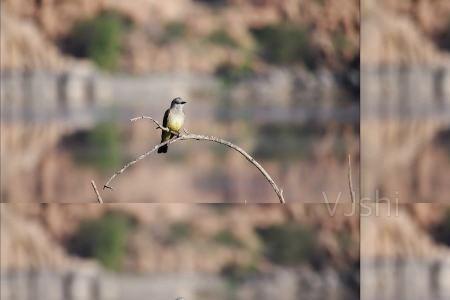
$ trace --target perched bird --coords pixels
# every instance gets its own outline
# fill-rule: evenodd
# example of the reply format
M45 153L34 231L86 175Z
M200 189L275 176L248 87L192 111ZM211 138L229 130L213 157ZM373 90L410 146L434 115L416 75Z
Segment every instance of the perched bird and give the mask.
M179 132L182 127L184 123L184 116L183 107L186 102L180 97L177 97L172 100L170 108L165 112L163 120L163 126L175 132ZM161 143L166 141L172 138L174 134L163 130L161 134ZM166 153L168 149L168 145L164 145L158 149L157 153Z

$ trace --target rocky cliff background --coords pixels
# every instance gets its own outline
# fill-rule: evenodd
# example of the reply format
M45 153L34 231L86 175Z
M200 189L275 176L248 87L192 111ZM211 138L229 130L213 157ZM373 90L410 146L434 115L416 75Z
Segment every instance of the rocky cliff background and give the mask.
M87 1L82 0L70 1L13 1L3 0L2 20L9 26L2 26L2 39L9 45L3 49L2 68L20 68L24 67L58 69L71 62L70 56L65 53L61 44L77 24L94 17L105 11L116 12L127 24L120 51L119 68L124 71L134 73L143 73L153 71L185 71L214 72L221 64L231 64L240 65L253 58L257 45L252 30L270 25L284 23L293 25L308 31L310 35L311 47L319 59L334 67L344 65L358 56L359 44L359 1L208 1L180 0L163 2L150 0L144 0L128 2L103 0ZM254 57L257 68L264 68L264 61Z
M320 298L331 296L335 299L357 299L359 290L359 220L351 204L328 208L324 205L244 205L140 204L105 205L91 204L65 205L1 204L2 237L1 244L2 299L23 299L29 295L36 299L68 299L63 296L81 299L141 299L151 294L154 299L174 298L181 295L191 298L242 299L271 299L277 295L285 299ZM14 288L27 283L31 285L22 289ZM329 216L329 210L335 213Z
M50 202L92 202L90 186L81 184L93 178L98 182L106 181L108 174L158 140L158 132L147 123L130 126L128 118L145 113L160 119L170 99L179 95L189 100L187 125L191 131L220 136L238 143L266 165L269 172L286 183L285 191L294 201L319 202L323 200L322 191L328 192L330 198L350 201L346 192L347 153L353 156L353 173L357 175L358 167L359 5L358 1L171 1L164 3L158 1L23 1L6 1L2 2L2 121L2 193L5 201ZM174 202L271 202L273 198L263 180L243 161L233 154L205 146L200 149L192 145L171 153L167 164L160 164L160 159L137 166L111 197L110 202ZM170 178L184 187L164 192L161 188ZM255 186L260 193L250 196ZM149 180L156 173L158 178Z
M361 122L362 184L363 196L374 199L376 192L390 199L397 197L403 202L446 202L449 163L448 158L448 138L450 105L449 74L449 36L450 4L445 1L368 1L361 1L361 41L362 97Z

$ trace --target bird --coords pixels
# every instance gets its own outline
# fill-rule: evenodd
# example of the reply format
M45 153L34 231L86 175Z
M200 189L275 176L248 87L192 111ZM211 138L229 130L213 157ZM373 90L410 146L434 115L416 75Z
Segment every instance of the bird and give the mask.
M170 108L166 110L164 115L163 122L163 126L171 130L171 131L179 133L184 123L185 115L184 117L183 107L187 102L180 97L175 97L171 102ZM161 143L170 140L174 135L173 133L163 130L161 134ZM168 144L160 147L157 152L160 153L166 153L168 149Z

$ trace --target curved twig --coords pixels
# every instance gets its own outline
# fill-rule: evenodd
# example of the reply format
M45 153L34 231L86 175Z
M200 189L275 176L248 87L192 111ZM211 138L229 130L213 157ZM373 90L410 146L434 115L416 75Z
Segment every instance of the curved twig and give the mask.
M170 132L176 135L179 135L179 133L171 130L169 128L165 127L162 125L157 121L153 118L148 116L139 116L141 117L136 117L129 120L132 122L134 122L139 120L148 119L152 121L157 125L156 129L161 129L161 130Z
M171 132L177 135L176 137L167 141L161 143L157 145L134 160L128 163L118 171L114 173L104 185L103 189L107 188L112 189L110 184L115 177L121 174L128 168L156 151L161 147L165 145L169 145L176 142L185 140L189 140L206 141L213 142L224 145L238 152L252 164L256 167L271 185L279 199L280 203L286 203L283 194L283 190L278 187L274 181L267 172L254 158L241 148L234 144L228 141L212 136L207 136L189 133L181 134L177 132L173 132L169 129L163 126L157 121L151 117L145 116L134 118L130 120L133 122L137 120L148 119L152 121L156 124L158 129Z

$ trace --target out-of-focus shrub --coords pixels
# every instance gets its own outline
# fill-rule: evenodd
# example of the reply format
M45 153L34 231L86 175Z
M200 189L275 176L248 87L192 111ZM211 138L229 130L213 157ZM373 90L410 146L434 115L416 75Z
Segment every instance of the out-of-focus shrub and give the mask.
M314 232L310 228L297 224L282 224L258 229L257 232L263 242L264 248L264 255L271 261L277 264L291 266L298 264L307 263L314 265L320 264L320 250L317 244Z
M120 133L118 127L115 123L101 123L96 126L90 133L88 136L88 144L95 150L90 158L90 162L95 162L99 167L103 169L114 168L120 164Z
M232 263L227 265L221 270L221 275L228 279L231 284L235 284L242 283L243 280L247 279L251 276L260 273L256 264L252 264L242 265L234 263Z
M170 22L165 25L165 30L163 35L161 38L160 42L163 44L169 43L183 38L185 37L187 33L187 29L185 24L181 22Z
M219 231L215 236L214 234L213 240L217 243L227 246L232 247L236 247L238 248L243 246L242 241L241 241L229 230L221 230L223 231Z
M304 64L307 68L312 69L316 68L318 58L315 50L311 42L307 31L298 25L288 24L277 24L251 30L260 47L260 53L262 58L273 64L285 64L300 63Z
M94 128L87 130L81 130L74 133L63 138L60 143L60 146L70 152L77 163L96 168L101 171L108 172L120 166L124 159L120 144L120 130L117 124L109 122L98 123Z
M122 35L127 24L124 18L113 12L105 12L93 18L77 23L69 34L62 42L62 48L68 53L81 58L88 58L94 61L100 68L111 71L117 68L120 56Z
M193 232L192 228L190 224L185 222L176 222L170 225L167 241L170 243L175 243L181 241L186 240L191 236Z
M82 257L97 259L104 266L112 270L118 270L120 269L125 250L127 234L134 222L130 217L124 214L115 212L109 212L99 219L86 221L81 224L77 232L71 238L68 243L69 252Z
M238 44L225 30L222 29L214 31L209 35L208 34L207 40L211 43L216 44L222 46L233 48L238 47Z
M122 158L120 144L120 131L117 125L118 124L106 122L97 125L91 130L79 135L79 141L74 152L75 160L81 163L93 166L105 172L118 167L122 161Z
M339 54L342 55L345 50L350 46L350 44L346 35L345 32L341 31L338 31L334 36L332 40L333 44L334 47Z

